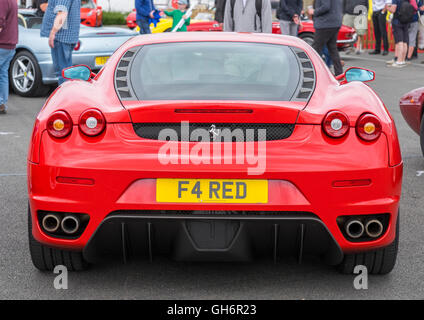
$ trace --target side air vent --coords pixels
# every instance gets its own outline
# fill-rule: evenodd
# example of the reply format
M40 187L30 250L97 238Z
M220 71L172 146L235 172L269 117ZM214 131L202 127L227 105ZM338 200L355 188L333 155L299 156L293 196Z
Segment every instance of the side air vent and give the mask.
M311 61L305 52L300 49L296 48L292 48L299 62L301 68L300 85L298 90L294 96L293 101L309 101L314 91L315 87L316 80L315 71L313 65Z
M115 88L120 99L123 100L135 100L135 95L130 85L129 77L130 75L128 71L131 63L135 55L139 49L139 46L128 50L122 57L119 62L115 74Z

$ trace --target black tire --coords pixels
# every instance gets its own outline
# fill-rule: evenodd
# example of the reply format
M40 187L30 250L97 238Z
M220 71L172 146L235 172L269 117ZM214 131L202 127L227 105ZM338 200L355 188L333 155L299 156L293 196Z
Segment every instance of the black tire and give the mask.
M421 149L424 157L424 113L422 116L420 130L420 141Z
M25 97L29 97L42 96L46 95L50 91L50 87L43 84L42 79L42 74L37 60L32 53L26 50L22 50L17 53L12 60L10 65L9 72L9 76L10 86L16 94ZM32 72L33 80L29 80L28 83L30 83L25 89L22 83L22 87L15 83L14 76L15 68L19 68L19 64L18 61L22 59L31 63Z
M346 254L342 263L338 267L339 271L344 274L353 274L354 268L358 265L362 265L366 266L369 274L380 275L384 275L390 273L393 269L396 263L397 255L398 251L399 235L399 213L398 218L396 225L396 235L395 239L392 244L384 248L373 251L361 253L353 254Z
M312 46L312 45L314 41L314 34L310 32L304 32L300 34L299 33L299 38L303 40L311 46Z
M32 234L32 225L31 214L29 204L28 207L28 224L29 246L31 258L34 266L41 271L53 271L56 265L63 265L70 271L82 271L87 269L89 265L84 259L82 253L80 252L67 251L48 247L42 244L35 240Z

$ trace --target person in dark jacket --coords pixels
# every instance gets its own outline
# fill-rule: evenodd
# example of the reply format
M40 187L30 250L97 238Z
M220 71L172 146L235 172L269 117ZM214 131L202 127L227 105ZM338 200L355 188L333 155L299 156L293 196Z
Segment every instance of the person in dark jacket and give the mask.
M308 9L308 14L313 16L314 27L316 30L314 38L313 48L321 55L325 44L328 47L329 53L334 65L334 71L336 76L343 73L343 69L342 64L337 47L337 39L339 30L342 25L343 11L343 7L342 0L315 0L313 8Z
M303 0L280 0L279 8L277 10L277 17L280 22L281 32L283 35L298 36L298 31L300 24L300 17L303 7Z
M156 9L154 5L152 0L135 0L136 16L136 22L140 29L140 34L151 34L149 19L153 19L154 17L154 13Z
M362 48L362 44L365 43L365 35L367 34L368 26L368 22L369 0L344 0L344 10L343 25L349 26L355 29L358 36L358 39L356 47L356 53L360 55L363 51Z
M9 92L9 81L8 72L10 63L15 53L16 45L18 41L18 9L16 0L1 0L0 3L0 114L5 114L7 109L8 96Z

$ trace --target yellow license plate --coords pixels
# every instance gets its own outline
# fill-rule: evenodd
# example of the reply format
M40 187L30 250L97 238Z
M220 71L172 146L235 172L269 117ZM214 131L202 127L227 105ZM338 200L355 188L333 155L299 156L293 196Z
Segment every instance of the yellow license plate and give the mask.
M110 57L108 56L104 56L100 57L96 57L95 59L95 62L96 66L101 66L105 65L107 61Z
M157 179L156 188L156 198L157 202L174 203L222 203L259 204L268 203L268 180L250 180L206 179Z

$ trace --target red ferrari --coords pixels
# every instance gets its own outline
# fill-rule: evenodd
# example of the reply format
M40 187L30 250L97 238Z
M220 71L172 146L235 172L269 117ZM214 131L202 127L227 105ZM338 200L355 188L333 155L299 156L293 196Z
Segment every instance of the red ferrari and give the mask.
M357 34L354 28L343 25L339 31L338 40L338 47L341 51L351 47L356 43L357 39ZM223 31L219 24L215 21L200 21L198 22L193 22L187 27L187 31L191 32L194 31L201 31L205 32L212 31ZM299 37L312 46L315 30L313 24L313 22L309 20L304 20L306 21L302 21L302 27L299 31ZM136 19L136 15L135 10L127 16L127 26L131 29L137 28ZM272 23L272 33L277 34L281 34L281 29L280 24L277 20Z
M404 95L400 100L400 109L402 114L404 118L408 124L420 137L420 141L421 149L424 156L424 123L423 118L424 92L424 88L418 88Z
M103 12L102 7L97 5L95 0L81 0L81 23L87 26L91 27L95 27L102 26Z
M395 265L399 235L398 215L403 165L395 125L383 102L364 82L374 80L374 72L353 67L336 79L313 49L300 39L274 35L211 33L171 33L134 37L117 50L97 76L86 66L75 66L63 71L65 77L72 80L59 87L50 97L36 119L28 156L29 232L32 261L39 270L51 270L59 263L73 270L81 270L103 258L118 256L124 261L136 255L152 260L159 255L169 255L178 261L246 261L260 256L278 260L287 255L296 257L301 262L304 256L317 255L347 274L358 264L366 265L371 274L389 273Z

